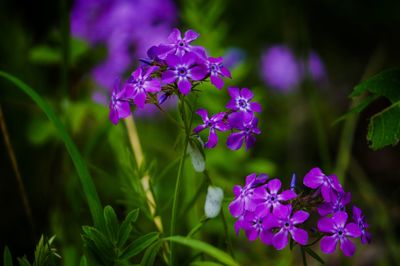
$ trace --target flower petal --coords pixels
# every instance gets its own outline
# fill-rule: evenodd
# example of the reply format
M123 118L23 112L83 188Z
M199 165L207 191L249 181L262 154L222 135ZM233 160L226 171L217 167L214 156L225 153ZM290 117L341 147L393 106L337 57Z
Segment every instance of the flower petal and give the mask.
M146 98L146 93L142 91L140 92L138 92L134 97L134 104L139 108L143 108L145 104Z
M185 79L182 79L178 81L178 88L180 92L184 95L186 95L190 92L192 85L189 80Z
M281 181L278 179L273 179L268 182L267 187L270 193L273 194L277 194L279 191L281 187Z
M200 34L190 29L189 30L185 32L184 37L185 41L189 43L190 42L191 42L196 39L200 36Z
M297 195L294 191L288 190L283 191L281 194L278 195L278 200L283 201L285 201L293 199L297 197Z
M173 54L171 54L167 56L166 59L167 64L170 68L174 68L181 63L181 58Z
M232 98L234 99L240 96L239 92L240 92L239 88L231 87L229 89L228 87L228 92L231 97Z
M181 33L179 29L176 28L175 27L169 35L167 39L169 43L175 43L181 40Z
M202 65L198 66L195 66L190 69L190 78L197 81L204 79L207 74L207 72L206 68Z
M236 199L230 203L229 208L229 210L233 217L238 217L242 215L244 210L244 201L240 198L238 198Z
M249 100L253 98L254 96L254 94L247 88L243 88L242 90L241 88L240 94L242 97Z
M338 212L333 215L332 218L333 221L337 226L342 228L345 227L348 218L348 214L345 212L341 212L343 211L339 212Z
M334 252L336 248L337 240L335 237L331 236L325 236L321 239L320 243L320 247L322 252L326 254L329 254Z
M249 240L249 241L253 241L257 239L259 235L259 232L257 230L251 229L250 230L246 230L245 232L247 237Z
M273 238L272 242L274 247L278 250L281 250L287 246L288 242L288 231L281 229Z
M143 86L144 89L148 92L150 92L155 93L160 91L161 89L161 84L159 79L151 79L153 80L146 81Z
M345 256L349 257L353 255L355 251L355 247L354 243L353 243L347 238L342 238L340 241L340 248Z
M246 150L247 150L254 146L254 145L256 141L256 140L255 136L251 135L247 135L245 138Z
M230 71L225 67L223 66L221 67L220 68L221 72L223 76L230 78L232 78L231 75Z
M362 233L359 227L354 223L348 223L345 227L346 235L355 238L360 237Z
M211 75L210 78L212 84L219 89L222 89L224 85L224 82L222 78L217 75Z
M214 128L211 128L210 131L208 140L205 145L205 147L210 149L215 147L218 141L218 137L216 133Z
M227 140L227 144L228 148L232 150L236 150L240 149L242 145L244 140L244 136L242 133L238 132L237 133L233 133L229 136Z
M250 109L254 112L261 112L262 110L262 108L260 104L256 102L251 102L250 105Z
M299 228L293 227L293 228L290 232L292 236L292 237L295 241L301 245L306 245L308 241L308 233L304 230Z
M270 245L272 244L272 240L274 235L272 232L273 231L267 230L263 230L260 234L260 240L265 244Z
M176 74L172 71L170 70L165 71L162 75L162 79L163 83L170 83L175 82L175 81L177 78Z
M293 215L291 219L292 223L295 224L300 224L305 222L309 217L309 213L305 211L299 210L301 211L296 211Z
M312 169L305 175L305 176L303 180L304 185L310 188L315 189L319 187L323 182L324 175L320 169L316 167Z
M332 219L333 218L329 218L325 217L323 218L322 218L318 221L318 225L317 226L319 231L326 233L333 233L335 229L335 225Z
M202 118L203 122L207 122L209 120L208 115L208 111L205 109L203 108L201 108L197 110L196 113L197 114Z

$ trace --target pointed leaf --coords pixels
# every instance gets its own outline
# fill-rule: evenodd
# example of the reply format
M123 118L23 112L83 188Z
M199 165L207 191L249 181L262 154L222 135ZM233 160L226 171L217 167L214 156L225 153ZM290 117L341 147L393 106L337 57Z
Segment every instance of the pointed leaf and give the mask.
M141 261L140 265L145 266L153 266L157 254L162 244L162 241L159 240L150 246L146 251Z
M19 258L17 259L19 263L20 266L31 266L31 264L27 259L25 256L23 258Z
M104 217L106 225L108 235L111 240L116 242L118 238L119 226L117 217L114 210L111 206L107 205L104 209Z
M131 223L133 223L137 220L139 212L139 209L132 210L134 211L129 212L125 219L122 223L119 230L119 237L117 245L119 247L123 246L129 237L130 233L131 233L132 229Z
M308 247L304 247L304 250L311 256L316 260L320 262L321 264L325 264L322 258L310 248Z
M208 261L195 261L190 263L190 266L221 266L224 264L216 263L218 262Z
M3 262L4 266L13 266L12 258L9 248L6 246L5 245L3 256Z
M125 249L120 257L120 259L125 260L123 259L128 259L138 254L144 250L158 239L159 239L159 233L157 232L153 232L148 234L147 234L138 238L129 244L127 248Z

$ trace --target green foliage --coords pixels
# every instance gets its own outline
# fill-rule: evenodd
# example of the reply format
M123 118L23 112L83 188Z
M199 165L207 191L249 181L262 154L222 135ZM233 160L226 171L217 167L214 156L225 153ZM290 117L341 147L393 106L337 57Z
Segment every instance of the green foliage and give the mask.
M42 110L57 129L58 133L64 142L80 178L81 184L87 200L92 216L95 225L104 228L104 219L101 210L101 204L95 187L89 172L76 146L69 135L64 126L49 104L34 90L17 78L7 73L0 71L0 76L14 84L31 98Z
M383 110L377 113L370 118L370 122L368 128L367 138L370 143L370 147L375 150L391 145L396 145L400 139L400 69L391 69L382 72L370 78L356 86L350 96L353 98L362 96L365 92L369 94L360 103L341 118L339 120L347 117L352 114L361 112L372 102L380 97L383 97L390 101L391 105Z
M9 249L7 246L4 248L3 257L3 265L6 266L13 266L13 264L11 254Z
M181 236L173 236L169 237L163 239L165 240L175 242L189 247L193 249L196 249L201 251L213 257L223 263L227 265L237 266L238 264L233 258L223 251L211 245L206 243L199 240L189 238Z
M84 242L89 265L125 265L129 260L143 251L159 239L159 233L153 232L142 236L126 244L132 231L132 223L136 222L139 210L134 210L129 213L121 224L119 224L116 214L111 206L106 206L103 213L105 222L105 230L89 226L84 226L82 235ZM81 264L85 265L85 263L82 259Z
M325 264L322 258L310 248L308 247L302 247L306 253L307 253L316 260L320 262L321 264Z

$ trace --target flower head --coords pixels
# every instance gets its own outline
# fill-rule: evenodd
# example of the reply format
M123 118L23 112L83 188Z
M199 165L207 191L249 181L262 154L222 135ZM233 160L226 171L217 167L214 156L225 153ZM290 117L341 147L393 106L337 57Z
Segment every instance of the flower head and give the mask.
M267 214L273 212L279 209L283 206L282 201L287 201L293 199L297 196L296 193L290 190L286 190L281 193L279 193L282 185L280 179L272 179L264 186L255 189L254 194L255 197L260 206L262 206L262 213Z
M320 168L316 167L315 167L308 172L304 178L303 182L305 186L314 189L320 188L323 197L326 202L330 202L333 200L333 196L335 192L342 193L344 192L342 187L340 184L336 175L330 175L328 176L323 173Z
M253 196L254 191L255 187L265 182L267 178L265 175L258 177L254 172L246 177L246 183L244 187L237 185L233 186L233 192L235 196L235 200L230 203L229 208L230 212L234 217L238 217L244 214L244 211L249 211L254 212L257 206L257 203Z
M180 57L172 54L167 56L166 61L169 69L162 74L162 81L165 83L171 83L177 81L178 88L181 93L185 95L189 93L192 87L191 79L192 80L198 81L203 79L207 74L207 69L202 63L197 55L193 53L187 53Z
M258 211L259 207L255 212L245 212L242 219L240 224L241 228L245 231L246 237L251 241L253 241L260 237L261 241L265 243L266 244L271 244L272 235L272 231L268 229L265 228L264 224L264 220L269 218L259 210Z
M358 226L354 223L346 223L349 215L345 212L337 212L330 218L326 217L322 218L318 221L318 230L324 233L328 233L330 235L324 236L321 240L320 245L322 252L329 254L335 251L338 241L340 244L340 248L345 256L352 256L355 251L355 245L348 238L356 238L361 236L361 231Z
M129 104L125 99L125 90L121 89L120 82L118 78L115 82L111 97L110 103L109 106L110 109L109 118L113 124L117 124L119 120L120 119L128 117L131 113L131 109Z
M331 202L324 202L320 205L318 207L318 213L322 216L326 216L326 215L335 213L341 211L345 211L345 207L351 200L351 193L349 192L334 192L331 196Z
M226 115L224 112L218 113L209 118L207 110L203 109L199 109L196 113L202 117L203 123L195 128L193 131L196 133L198 133L207 128L211 129L210 130L208 139L204 146L207 148L214 148L216 145L218 141L218 137L216 133L216 130L221 131L225 131L230 129L229 127L224 120L223 120Z
M269 219L264 219L264 226L266 229L270 228L279 228L278 232L273 236L272 241L273 246L277 249L280 250L286 247L289 239L289 234L293 239L293 240L301 245L306 245L308 241L308 233L303 229L296 227L296 225L303 223L308 219L309 213L301 210L297 211L292 214L292 205L280 206L274 214L269 216Z
M236 115L239 113L235 113L228 118L229 125L233 128L238 130L238 132L234 132L228 137L227 142L227 146L232 150L237 150L241 148L244 142L247 150L248 149L253 146L256 140L255 136L261 133L260 129L257 126L259 120L255 117L244 115Z
M363 214L362 213L361 209L355 206L353 206L353 219L356 223L361 231L361 240L362 244L366 244L371 242L371 235L368 231L367 233L368 224L365 220L365 218Z
M260 104L256 102L251 102L252 98L253 100L254 95L249 89L245 88L242 89L231 87L227 89L231 98L231 99L226 106L227 108L232 110L235 111L241 112L247 115L249 114L252 116L254 112L261 112L261 108L262 109Z
M223 59L222 57L216 58L208 57L206 64L207 66L210 77L211 83L219 89L220 89L224 86L224 82L222 78L222 77L226 77L231 78L231 74L227 68L223 66L222 61L223 63Z
M160 80L151 77L151 74L155 72L159 68L155 66L156 67L149 67L146 71L141 67L134 71L131 76L128 80L125 86L126 94L127 98L133 98L134 103L140 108L143 108L145 103L147 92L155 93L161 91L161 85Z

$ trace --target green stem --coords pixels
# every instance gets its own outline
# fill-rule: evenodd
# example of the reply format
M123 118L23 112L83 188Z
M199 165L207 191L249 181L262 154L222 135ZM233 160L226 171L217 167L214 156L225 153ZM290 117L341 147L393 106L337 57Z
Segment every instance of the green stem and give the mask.
M306 255L303 247L301 247L301 252L303 265L306 266L307 266L307 264Z
M210 219L206 218L204 218L198 223L200 224L198 224L188 233L187 237L190 238L201 229L202 226L206 224L205 223Z
M179 164L174 194L173 201L171 220L170 229L170 234L172 237L175 233L175 226L177 214L177 208L181 179L184 167L185 157L186 157L187 149L189 141L191 122L188 126L184 96L179 96L179 104L182 120L185 130L184 147ZM174 243L170 241L170 259L169 261L170 265L174 265L174 255L175 257L174 250Z

